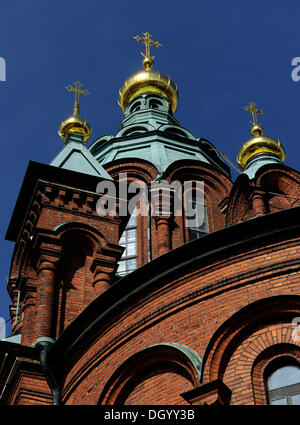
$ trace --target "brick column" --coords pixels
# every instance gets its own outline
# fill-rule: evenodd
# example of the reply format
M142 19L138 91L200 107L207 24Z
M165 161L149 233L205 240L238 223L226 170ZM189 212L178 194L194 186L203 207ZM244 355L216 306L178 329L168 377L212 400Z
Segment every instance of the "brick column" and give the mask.
M154 183L151 187L151 191L152 213L154 217L156 225L157 235L157 247L159 256L165 254L171 250L171 222L173 215L173 198L172 193L170 189L169 183L163 180L158 183L154 182Z
M91 270L94 276L93 283L95 298L100 295L110 287L111 279L117 268L117 263L121 256L125 248L113 244L109 244L105 247L100 248L100 253L98 253L91 266Z
M264 199L264 193L260 191L255 191L252 195L252 206L255 212L255 216L261 216L266 214L267 213Z
M37 292L36 305L35 330L34 334L36 339L42 337L48 337L52 338L55 337L54 330L52 325L53 317L53 311L55 296L55 286L56 281L57 269L54 263L46 260L41 260L40 264L38 268L38 281Z
M23 306L23 314L24 312L22 331L22 337L21 341L22 345L29 345L33 343L34 341L33 330L35 315L35 299L33 295L29 292L27 292L25 298Z
M110 285L111 275L110 273L104 272L100 270L97 270L95 274L95 278L93 284L96 298L98 296L109 288Z
M159 256L164 254L170 251L171 247L171 242L170 221L170 217L158 216L160 217L155 217L156 226L157 232L158 250L158 254Z

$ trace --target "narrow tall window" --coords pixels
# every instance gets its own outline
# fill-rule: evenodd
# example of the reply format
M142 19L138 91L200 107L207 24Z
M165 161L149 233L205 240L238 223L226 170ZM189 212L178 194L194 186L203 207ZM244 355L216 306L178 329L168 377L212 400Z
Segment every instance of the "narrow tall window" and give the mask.
M270 405L300 405L300 367L293 365L287 365L282 367L278 368L269 375L267 382L267 386L269 398Z
M117 263L119 264L117 272L118 276L123 276L131 272L137 268L137 215L135 210L130 218L126 227L120 239L119 244L125 248L125 249L119 262Z

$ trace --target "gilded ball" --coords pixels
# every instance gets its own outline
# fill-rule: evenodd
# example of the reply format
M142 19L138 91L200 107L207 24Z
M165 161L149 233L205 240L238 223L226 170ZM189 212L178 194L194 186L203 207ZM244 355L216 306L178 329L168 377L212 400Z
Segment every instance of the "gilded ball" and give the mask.
M252 127L251 132L251 133L254 137L258 137L262 135L263 135L263 127L261 125L257 124L256 124Z
M153 59L152 59L149 57L145 57L143 61L143 65L145 69L146 70L150 70L152 68L153 64Z

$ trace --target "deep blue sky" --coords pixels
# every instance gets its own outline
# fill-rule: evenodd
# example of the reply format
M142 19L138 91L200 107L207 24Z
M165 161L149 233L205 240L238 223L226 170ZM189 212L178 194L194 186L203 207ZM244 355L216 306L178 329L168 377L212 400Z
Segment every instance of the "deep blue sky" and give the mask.
M300 170L300 121L300 84L291 79L292 58L300 55L300 0L204 0L153 0L149 2L138 0L85 1L73 0L12 0L0 4L0 56L5 58L7 66L6 82L0 82L1 187L0 280L0 316L8 319L9 298L6 292L6 277L8 276L13 243L4 240L9 222L29 160L48 164L64 145L57 133L61 121L72 113L73 96L63 87L77 80L83 82L92 95L81 98L81 115L88 120L93 129L90 143L102 134L116 134L123 115L117 103L119 89L125 79L142 68L140 51L144 48L131 37L147 31L164 46L151 52L156 56L154 68L170 76L179 87L180 103L174 117L197 137L205 137L234 162L241 144L250 138L250 116L241 108L252 100L267 113L261 119L266 135L279 138L287 152L286 164ZM233 179L238 174L233 169Z

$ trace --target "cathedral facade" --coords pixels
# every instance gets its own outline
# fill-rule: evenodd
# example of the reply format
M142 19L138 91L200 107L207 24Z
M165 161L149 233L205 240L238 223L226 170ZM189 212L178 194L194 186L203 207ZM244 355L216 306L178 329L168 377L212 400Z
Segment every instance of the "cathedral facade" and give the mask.
M80 117L79 94L86 94L79 81L68 88L75 93L74 114L62 123L59 132L65 146L49 165L33 162L29 163L5 239L15 242L7 289L12 301L10 308L12 323L11 336L0 341L0 402L7 405L233 405L300 404L300 264L300 173L286 165L284 148L276 138L265 136L256 116L261 112L253 102L246 108L254 117L250 140L243 144L237 158L241 171L234 182L224 157L208 140L196 137L174 118L179 98L176 84L167 76L152 69L153 63L149 48L153 43L147 32L140 40L145 43L144 70L128 78L120 90L118 102L125 116L116 135L104 135L85 148L91 132L88 122ZM196 212L199 198L201 215L189 226L185 207L174 209L176 197L174 182L180 185L190 182L188 199ZM134 193L129 189L137 182L147 189L148 197L139 199L127 214L120 214L124 209L124 186L127 196L126 205L133 201ZM115 194L103 194L101 188L115 187ZM101 213L111 202L115 214ZM104 196L105 202L99 207L99 199Z

